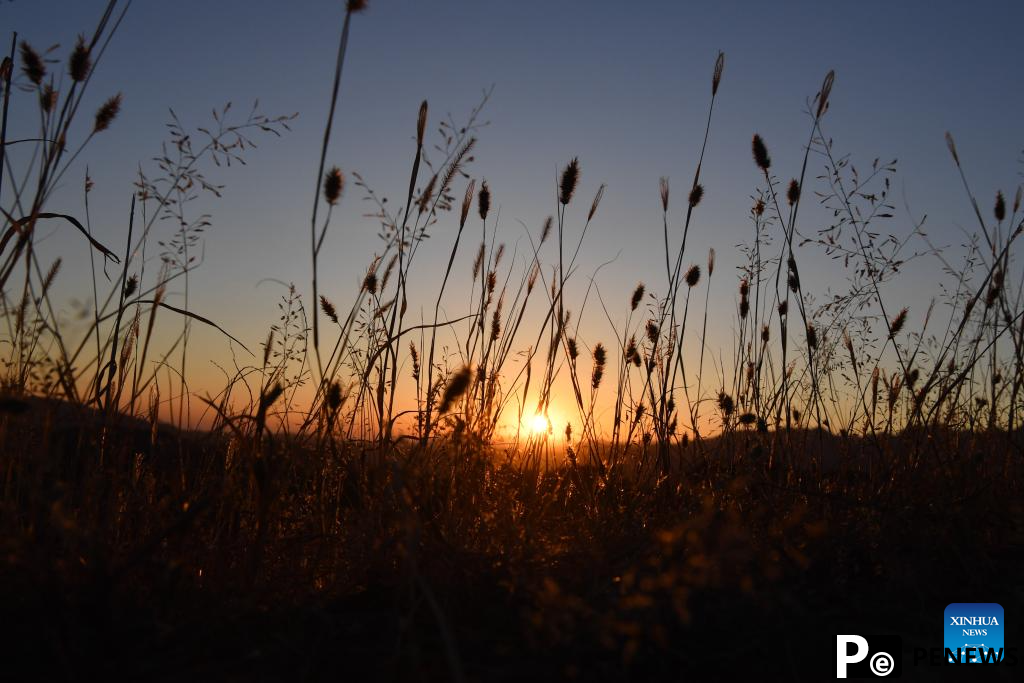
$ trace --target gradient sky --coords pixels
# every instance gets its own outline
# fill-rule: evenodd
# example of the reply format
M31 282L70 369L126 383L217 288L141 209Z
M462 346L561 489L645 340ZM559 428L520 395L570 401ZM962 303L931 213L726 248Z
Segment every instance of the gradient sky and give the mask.
M510 246L524 235L518 220L535 230L554 209L553 184L558 169L576 154L582 161L581 201L571 224L578 226L599 183L609 185L582 257L587 270L614 258L597 281L615 313L624 316L629 293L638 279L662 291L658 177L672 178L674 206L680 208L696 162L708 103L710 74L718 49L727 54L703 175L706 192L691 232L690 260L704 264L708 247L715 247L723 274L712 294L712 334L727 340L733 321L737 244L750 239L749 205L760 176L750 157L750 136L757 131L765 138L780 177L797 176L810 121L802 111L829 68L837 71L826 128L840 150L865 167L876 157L900 159L893 232L904 233L912 223L902 198L917 216L927 213L932 240L957 247L975 226L942 136L952 130L973 187L987 212L997 188L1011 196L1024 171L1020 42L1024 3L878 2L849 3L440 1L371 0L369 10L354 18L329 163L360 172L376 191L401 204L414 146L415 117L420 100L429 99L432 125L447 111L461 121L486 87L495 86L470 172L489 181L500 216L499 232ZM254 349L275 317L280 288L261 279L292 281L308 291L308 215L344 2L340 0L175 2L135 1L90 86L95 105L116 90L124 93L123 113L109 132L96 139L50 209L81 214L80 182L86 161L94 178L93 223L105 244L121 245L134 170L158 152L170 106L189 126L206 124L212 107L231 100L241 109L257 97L267 114L300 113L284 139L264 137L244 168L211 169L210 178L227 186L223 199L201 204L214 218L206 244L207 266L194 274L195 311L216 319ZM380 241L357 190L350 185L323 249L323 291L344 306ZM42 48L59 41L62 60L78 32L90 32L105 3L97 1L16 0L0 4L0 25ZM892 296L922 313L935 289L935 260L907 272ZM30 135L34 102L17 92L12 105L13 137ZM442 220L422 260L443 258L456 229L454 218ZM611 330L598 307L584 312L587 339L611 338ZM834 265L821 255L805 257L805 280L835 276ZM219 337L196 330L208 352L197 368L227 353ZM82 245L59 234L46 242L55 252L86 255ZM61 277L69 299L85 282L72 263ZM443 273L428 267L411 286L435 288ZM473 249L463 251L461 268L468 273ZM822 227L811 214L802 229Z

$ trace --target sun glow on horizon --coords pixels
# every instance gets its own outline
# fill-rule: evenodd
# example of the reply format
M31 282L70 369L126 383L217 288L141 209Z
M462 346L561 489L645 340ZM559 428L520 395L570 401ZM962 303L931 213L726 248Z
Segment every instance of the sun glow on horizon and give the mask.
M547 416L541 413L538 413L528 420L528 426L530 433L537 436L546 435L552 432L552 427L553 421Z

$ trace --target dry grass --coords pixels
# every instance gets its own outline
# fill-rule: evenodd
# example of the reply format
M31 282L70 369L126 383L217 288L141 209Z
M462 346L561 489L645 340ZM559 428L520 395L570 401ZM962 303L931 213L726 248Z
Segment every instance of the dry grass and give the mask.
M524 252L506 255L489 183L469 177L484 99L463 124L442 120L438 145L426 143L430 107L421 104L406 201L393 213L356 172L325 167L349 29L366 2L348 1L311 211L312 305L292 286L253 364L239 368L216 396L192 396L186 374L191 323L217 327L188 285L209 220L190 209L197 192L220 194L203 169L242 159L255 133L282 134L291 118L217 109L212 125L192 131L174 119L164 154L133 190L121 255L92 238L88 207L91 180L83 180L83 218L46 211L48 198L94 135L115 132L120 94L99 105L89 136L75 144L68 136L105 46L124 14L112 0L91 37L83 36L68 55L67 83L25 42L3 67L3 144L12 87L37 93L42 125L30 167L0 176L7 202L0 251L2 394L0 401L0 594L7 624L20 625L9 665L34 678L318 678L516 680L539 673L579 679L658 678L709 666L728 679L756 659L781 676L816 675L794 652L832 624L887 624L911 643L932 647L917 618L977 589L1019 600L1010 568L1020 562L1024 280L1014 259L1024 223L1019 186L1010 208L1000 191L988 219L978 206L951 135L947 141L979 225L963 264L951 264L918 228L880 241L896 162L858 173L823 130L835 74L828 72L807 113L810 130L800 173L788 183L775 176L765 140L753 136L754 171L762 177L750 213L753 230L739 279L730 363L705 373L710 288L717 275L713 250L703 273L685 246L705 194L700 174L724 72L724 54L714 63L704 140L681 218L673 214L668 180L660 180L666 275L608 299L593 289L614 329L611 340L583 340L578 320L593 301L564 295L580 277L587 234L605 193L602 184L582 209L583 166L572 158L554 183L554 212ZM65 329L49 297L61 263L41 264L35 249L36 226L54 219L72 226L118 276L105 293L92 263L94 303L84 333ZM319 294L317 262L348 178L377 212L382 242L356 292ZM430 319L410 319L410 280L423 239L438 224L458 225ZM910 258L937 258L949 275L948 297L921 314L883 296ZM800 270L817 254L846 264L846 287L827 299L806 292ZM800 206L819 198L836 218L824 231L801 232ZM497 443L502 424L521 424L536 413L549 427ZM577 409L569 425L552 424L549 411L556 392ZM472 290L452 293L448 278L472 256ZM688 328L691 298L704 294L702 325ZM614 423L600 424L595 407L614 396ZM212 428L189 432L186 418L206 410ZM813 193L807 165L812 158L826 169ZM173 225L154 260L154 233ZM170 287L184 295L181 307L165 302ZM802 625L791 631L764 628L783 621Z

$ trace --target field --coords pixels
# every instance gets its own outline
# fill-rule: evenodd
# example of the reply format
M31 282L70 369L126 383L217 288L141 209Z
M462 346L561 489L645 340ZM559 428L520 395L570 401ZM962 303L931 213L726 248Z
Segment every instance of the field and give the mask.
M662 249L633 288L599 292L584 259L589 231L603 208L604 184L584 188L586 150L559 166L549 218L513 249L501 240L491 188L473 164L490 90L462 125L434 115L428 101L409 113L409 180L400 202L385 203L360 175L329 163L348 42L369 3L347 0L334 69L322 146L312 160L318 188L301 236L309 245L309 270L287 292L263 340L240 340L203 308L204 292L191 284L209 219L190 208L198 196L221 192L209 168L243 160L255 141L286 136L295 118L217 109L208 128L173 121L161 158L130 187L120 246L97 240L89 215L91 180L80 164L94 136L116 135L122 98L86 90L128 7L111 0L96 27L74 45L44 52L17 40L3 66L0 271L4 325L0 330L0 677L15 680L830 680L836 633L896 633L904 639L904 678L961 675L911 666L914 648L936 648L937 619L948 602L1000 602L1011 620L1024 614L1024 479L1024 279L1019 261L1022 185L980 200L952 135L945 142L976 221L961 260L935 245L920 223L897 232L893 160L857 166L837 150L827 128L835 74L829 70L808 94L803 162L792 180L773 165L768 138L751 132L749 169L755 172L740 271L723 273L713 250L696 254L687 238L701 226L705 157L714 154L715 101L729 82L724 53L706 65L707 120L691 180L659 186ZM326 291L323 281L335 208L363 194L382 241L353 292ZM88 305L72 326L53 293L63 267L36 241L56 223L89 249ZM197 328L217 332L238 358L216 393L191 391L189 358L213 352L189 342ZM902 269L930 258L947 280L925 311L899 300ZM8 136L8 113L14 106L37 107L39 131ZM826 293L808 284L815 260L843 264L844 274ZM81 182L82 214L61 213L49 206L60 187ZM614 335L585 339L584 310L607 317ZM428 236L446 240L441 263L416 258ZM729 316L733 339L711 341L708 318ZM432 268L441 286L425 294L410 283ZM712 287L732 292L730 309L710 304ZM813 210L832 218L826 227L801 222ZM1016 681L1014 667L999 666L991 677Z

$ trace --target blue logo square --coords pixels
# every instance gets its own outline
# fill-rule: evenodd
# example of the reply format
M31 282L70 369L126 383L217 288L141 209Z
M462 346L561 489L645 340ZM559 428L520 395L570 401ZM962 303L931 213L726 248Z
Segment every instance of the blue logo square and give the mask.
M944 647L947 651L947 660L951 662L966 663L993 663L1001 660L1004 655L1004 610L998 603L952 603L946 607L944 615Z

